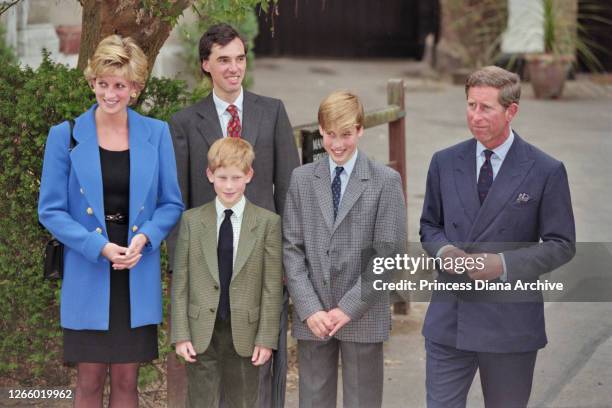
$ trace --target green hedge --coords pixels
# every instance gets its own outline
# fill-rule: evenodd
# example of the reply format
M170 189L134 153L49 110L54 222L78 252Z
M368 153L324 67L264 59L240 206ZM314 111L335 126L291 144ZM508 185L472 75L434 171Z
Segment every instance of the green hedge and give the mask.
M62 364L61 331L59 324L59 283L42 280L42 255L43 245L49 237L48 233L40 228L37 221L37 204L44 147L50 126L80 115L96 100L79 70L53 63L46 54L42 66L34 70L3 61L0 65L0 193L2 197L0 201L0 319L0 376L17 382L24 386L38 384L65 385L69 378ZM182 81L151 78L141 98L142 102L136 109L151 116L167 120L171 114L201 95L191 95ZM166 340L166 334L162 326L160 344ZM145 371L143 378L151 378Z

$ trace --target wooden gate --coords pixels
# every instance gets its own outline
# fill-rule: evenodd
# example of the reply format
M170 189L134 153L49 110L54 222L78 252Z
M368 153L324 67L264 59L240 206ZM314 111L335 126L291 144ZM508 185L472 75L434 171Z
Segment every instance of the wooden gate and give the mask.
M346 58L369 57L422 58L425 36L431 32L438 33L438 0L278 0L278 14L274 18L274 37L271 32L271 15L259 12L259 35L254 45L257 56L341 57Z

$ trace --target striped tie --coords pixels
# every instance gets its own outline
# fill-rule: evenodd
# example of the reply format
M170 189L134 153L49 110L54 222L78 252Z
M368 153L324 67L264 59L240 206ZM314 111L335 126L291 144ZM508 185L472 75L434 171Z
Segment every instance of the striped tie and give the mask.
M481 206L484 201L492 185L493 181L493 169L490 161L491 157L494 152L490 150L484 150L485 157L485 161L480 170L477 187L478 192Z

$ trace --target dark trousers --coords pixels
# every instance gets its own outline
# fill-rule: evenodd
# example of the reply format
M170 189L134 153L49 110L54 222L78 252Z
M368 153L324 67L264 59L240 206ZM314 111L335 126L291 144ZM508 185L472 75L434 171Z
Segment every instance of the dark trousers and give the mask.
M283 304L280 319L278 349L273 351L272 357L264 365L260 366L259 375L259 408L283 408L285 405L286 385L287 367L288 362L287 353L288 308L289 302L289 294L285 285L283 288ZM226 408L227 406L222 395L219 408Z
M259 368L252 365L250 357L242 357L235 352L231 330L231 319L224 321L217 318L210 345L204 353L197 355L195 363L187 363L187 407L196 408L217 408L220 400L220 389L224 388L224 405L229 408L254 408L258 403Z
M383 343L367 343L345 342L333 338L327 341L314 341L298 340L299 386L299 408L336 408L337 393L338 359L340 353L342 364L343 402L343 408L374 408L382 406L383 379Z
M531 391L533 375L537 351L518 353L491 353L467 351L433 342L425 339L426 355L426 374L427 408L465 408L468 393L477 369L480 371L481 384L486 408L526 408Z
M288 357L287 359L287 340L289 294L285 285L283 288L283 303L279 331L279 336L278 349L273 351L271 387L272 395L272 405L267 405L276 408L283 408L285 404L285 399ZM263 408L268 408L262 405Z

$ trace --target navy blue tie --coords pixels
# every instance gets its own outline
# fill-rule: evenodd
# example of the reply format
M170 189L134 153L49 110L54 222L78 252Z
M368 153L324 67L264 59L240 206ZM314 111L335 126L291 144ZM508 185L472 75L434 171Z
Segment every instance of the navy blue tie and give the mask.
M339 166L335 168L335 176L331 186L333 202L334 212L334 220L336 219L338 211L341 195L341 182L340 175L345 168Z
M485 158L485 163L481 166L479 175L478 180L477 188L481 205L484 201L492 185L493 181L493 170L490 159L494 152L490 150L484 150Z
M219 229L218 246L217 250L220 286L221 291L220 296L218 312L221 320L227 320L230 313L230 309L229 288L233 271L233 230L230 218L234 212L230 209L225 209L225 217Z

